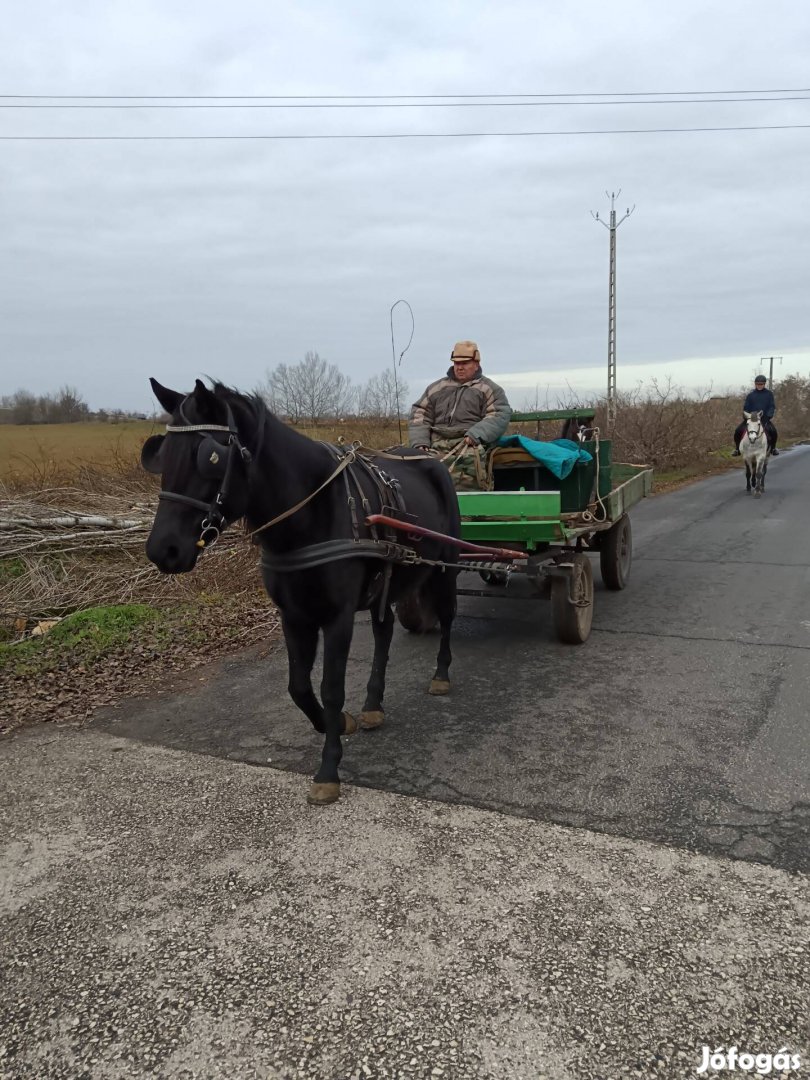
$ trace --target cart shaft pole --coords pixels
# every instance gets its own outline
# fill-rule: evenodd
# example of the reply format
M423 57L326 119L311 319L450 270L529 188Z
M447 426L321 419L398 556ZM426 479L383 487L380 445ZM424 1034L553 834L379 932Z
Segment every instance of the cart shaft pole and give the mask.
M370 525L381 525L420 536L444 541L464 551L487 555L508 560L517 559L528 559L528 553L507 549L480 546L427 528L381 514L373 514L366 517L366 523Z

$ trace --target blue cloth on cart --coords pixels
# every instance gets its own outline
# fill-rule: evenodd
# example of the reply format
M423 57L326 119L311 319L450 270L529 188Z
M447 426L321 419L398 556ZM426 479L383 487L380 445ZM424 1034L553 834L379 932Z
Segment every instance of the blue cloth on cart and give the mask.
M566 479L578 462L590 462L593 456L577 443L567 439L559 439L551 441L543 441L535 440L519 434L499 437L496 445L506 447L519 447L523 449L560 479Z

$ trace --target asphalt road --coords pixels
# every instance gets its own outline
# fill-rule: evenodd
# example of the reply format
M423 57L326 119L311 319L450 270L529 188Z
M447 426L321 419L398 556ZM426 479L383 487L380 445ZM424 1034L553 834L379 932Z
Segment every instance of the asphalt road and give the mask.
M755 1055L759 1075L802 1076L810 1063L810 886L806 873L810 814L808 783L808 448L780 457L762 501L746 500L736 473L643 503L634 513L637 559L628 591L598 595L594 634L584 647L565 647L552 640L548 605L538 600L463 600L456 638L453 695L444 699L426 695L437 639L395 634L386 727L347 740L342 800L328 809L307 807L304 798L320 741L287 699L283 651L214 666L173 692L104 711L85 727L45 725L16 732L0 746L0 1080L195 1080L619 1080L624 1077L695 1078L707 1052ZM350 701L358 707L368 668L369 626L360 622L350 673Z
M438 638L414 636L397 627L391 652L384 728L349 739L341 771L344 781L433 800L455 802L792 869L810 870L810 447L800 446L772 462L764 498L746 497L741 472L720 475L671 494L646 500L632 511L634 562L629 588L618 594L602 589L598 571L593 632L587 644L572 648L554 640L549 603L529 598L525 583L514 578L505 599L462 598L454 637L453 692L445 699L426 695ZM264 661L233 662L212 679L179 693L105 712L95 725L114 733L171 747L311 774L319 757L320 741L286 696L286 656L280 648ZM370 624L358 618L348 681L347 709L359 710L371 655Z

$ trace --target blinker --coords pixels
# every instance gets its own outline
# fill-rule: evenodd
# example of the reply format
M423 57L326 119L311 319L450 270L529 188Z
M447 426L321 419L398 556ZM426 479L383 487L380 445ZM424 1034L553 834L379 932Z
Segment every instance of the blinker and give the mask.
M210 437L206 437L201 440L197 456L197 467L200 474L204 479L213 480L219 480L224 477L231 450L229 445L221 443Z

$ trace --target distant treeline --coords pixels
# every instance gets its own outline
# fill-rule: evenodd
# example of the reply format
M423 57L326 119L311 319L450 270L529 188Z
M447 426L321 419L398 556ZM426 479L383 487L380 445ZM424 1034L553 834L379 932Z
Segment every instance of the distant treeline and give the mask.
M118 409L92 411L75 388L65 385L55 393L37 395L22 389L11 395L0 396L0 423L25 425L74 423L94 420L101 422L119 422L132 419L146 419L146 414L137 414Z
M391 421L409 409L408 385L388 369L372 376L366 383L357 385L334 364L330 364L316 352L307 352L303 360L295 364L282 363L267 371L266 379L254 389L276 414L294 423L316 424L353 416ZM26 390L18 390L15 394L0 397L0 423L28 425L87 421L116 422L131 419L147 419L145 414L116 409L91 411L75 387L65 386L54 394L36 395Z

